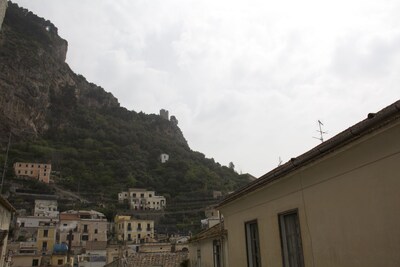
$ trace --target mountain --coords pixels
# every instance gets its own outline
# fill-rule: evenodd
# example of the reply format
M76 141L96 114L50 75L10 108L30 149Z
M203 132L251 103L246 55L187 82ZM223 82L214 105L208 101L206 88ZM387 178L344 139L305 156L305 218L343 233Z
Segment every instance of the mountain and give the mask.
M190 199L196 200L209 198L214 190L229 192L247 183L248 177L205 157L202 153L192 151L176 123L154 114L130 111L120 105L114 96L100 87L87 81L82 75L75 74L65 62L68 45L67 41L58 36L57 29L52 23L10 2L7 11L0 34L0 141L4 152L11 131L11 144L8 163L7 180L13 179L12 162L52 162L53 177L57 185L79 193L94 203L104 203L112 208L116 207L117 193L130 187L138 187L156 190L158 194L164 194L170 203L187 202L190 207ZM163 164L159 160L160 153L167 153L170 157L169 161ZM3 167L5 156L2 152L0 163Z

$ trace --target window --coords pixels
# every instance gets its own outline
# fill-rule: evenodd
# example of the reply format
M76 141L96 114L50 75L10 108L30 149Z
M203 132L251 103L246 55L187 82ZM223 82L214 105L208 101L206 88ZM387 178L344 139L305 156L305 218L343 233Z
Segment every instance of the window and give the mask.
M42 244L42 250L47 250L47 241L44 241Z
M245 223L246 240L247 252L248 266L251 267L260 267L261 265L260 249L259 245L259 241L258 228L257 221L253 221Z
M63 259L58 259L57 264L59 265L63 265Z
M82 235L82 241L88 241L89 240L89 236L87 235Z
M199 249L197 249L197 267L201 267L201 250Z
M214 263L214 267L221 267L221 250L220 241L218 240L214 240L213 243L213 253Z
M44 230L43 233L43 237L48 237L48 230Z
M281 242L283 262L283 267L304 267L304 263L302 247L300 227L298 214L298 210L293 210L280 214L279 215L279 222L280 228Z
M152 194L149 194L149 197L152 197Z
M22 171L18 170L18 174L22 173L20 172Z
M37 259L33 259L32 262L32 266L38 266L39 264L39 260Z
M88 225L84 225L84 227L83 232L86 233L88 232Z
M144 193L141 193L141 198L144 198Z
M72 234L73 235L68 234L66 237L66 240L69 241L71 237L71 241L75 240L74 239L74 235Z
M94 232L96 235L98 233L98 229L95 229Z

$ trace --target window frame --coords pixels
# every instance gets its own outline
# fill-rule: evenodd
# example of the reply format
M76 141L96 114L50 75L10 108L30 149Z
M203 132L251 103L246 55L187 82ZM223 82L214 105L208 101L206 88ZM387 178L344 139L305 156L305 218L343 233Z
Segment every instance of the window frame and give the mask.
M289 249L287 243L286 227L285 216L292 215L296 215L295 220L298 241L299 243L299 261L300 265L298 266L293 266L296 267L305 267L304 260L304 255L302 241L300 221L299 215L299 211L297 208L295 209L288 210L284 212L278 213L278 219L280 238L281 245L282 265L284 267L292 267L291 264L288 259L289 259L288 255L290 254Z
M260 241L258 224L258 220L256 218L255 220L247 221L244 223L245 231L246 252L247 258L247 266L250 267L260 267L262 266L261 261L261 256ZM252 244L253 240L249 239L250 237L251 239L251 234L249 237L249 234L251 230L251 225L256 225L256 232L257 230L256 240L255 240L257 245L255 253L253 251L253 246L249 247L249 243ZM253 254L257 254L258 262L254 263L253 260L254 260L252 256Z
M222 256L221 245L221 241L217 239L216 239L214 240L213 241L213 257L214 267L222 267L222 262L221 260Z

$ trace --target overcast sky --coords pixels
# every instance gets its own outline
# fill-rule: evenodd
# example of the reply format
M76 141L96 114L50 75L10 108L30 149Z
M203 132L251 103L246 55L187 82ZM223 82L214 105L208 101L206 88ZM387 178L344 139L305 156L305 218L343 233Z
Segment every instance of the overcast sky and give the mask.
M73 70L114 94L122 105L130 110L158 113L161 108L168 109L179 121L179 125L193 150L199 151L226 166L232 160L238 172L250 173L258 177L277 166L280 158L284 162L305 152L318 144L317 120L321 120L329 138L365 118L369 112L375 112L400 99L400 0L338 0L332 1L310 0L283 0L279 1L259 0L77 0L16 0L18 4L51 21L58 27L60 36L69 42L67 62Z

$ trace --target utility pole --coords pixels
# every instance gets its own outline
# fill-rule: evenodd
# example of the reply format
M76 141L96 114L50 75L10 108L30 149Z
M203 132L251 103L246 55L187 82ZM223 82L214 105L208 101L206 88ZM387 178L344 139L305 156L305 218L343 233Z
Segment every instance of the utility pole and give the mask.
M6 155L4 165L2 176L0 191L0 194L2 194L3 190L4 179L5 177L7 165L8 157L9 150L11 142L11 132L10 130L9 136L8 143L6 151Z

